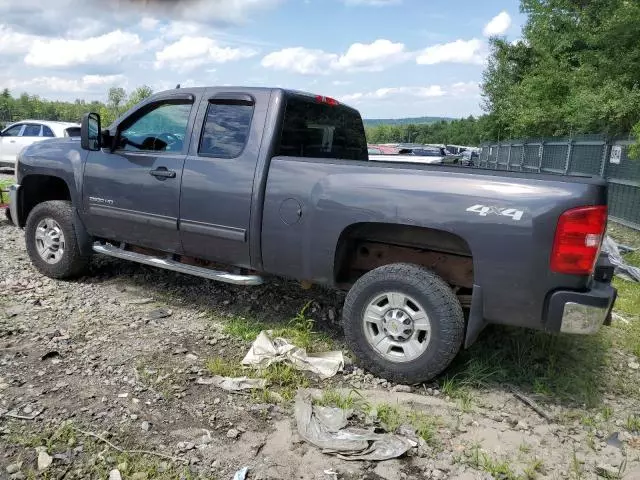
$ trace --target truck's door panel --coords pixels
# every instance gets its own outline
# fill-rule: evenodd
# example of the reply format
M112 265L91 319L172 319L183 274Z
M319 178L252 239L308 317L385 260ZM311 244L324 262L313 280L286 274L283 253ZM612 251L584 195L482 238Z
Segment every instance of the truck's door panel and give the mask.
M196 110L193 95L179 95L157 99L141 108L122 121L118 127L119 139L117 149L112 153L107 149L89 152L84 173L83 206L87 216L87 227L94 236L110 238L142 246L180 253L181 247L177 224L178 220L180 185L184 163Z
M249 233L254 176L261 144L270 95L269 91L245 89L241 92L220 88L207 89L197 116L189 152L184 166L180 202L180 236L185 254L238 266L249 267L251 262L249 251Z

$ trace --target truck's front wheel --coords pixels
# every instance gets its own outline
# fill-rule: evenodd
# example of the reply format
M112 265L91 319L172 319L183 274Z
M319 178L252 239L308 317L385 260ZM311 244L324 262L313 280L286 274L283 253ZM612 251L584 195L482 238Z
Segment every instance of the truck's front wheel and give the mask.
M460 303L450 287L439 277L425 268L410 264L393 264L377 268L362 276L352 287L346 298L343 316L345 335L352 350L364 367L379 376L400 383L417 383L432 379L448 366L461 348L464 334L464 317Z
M25 236L26 248L32 263L41 273L49 277L59 279L75 277L80 275L87 269L89 258L81 254L78 244L73 224L73 211L70 201L48 201L39 204L29 213L25 228Z

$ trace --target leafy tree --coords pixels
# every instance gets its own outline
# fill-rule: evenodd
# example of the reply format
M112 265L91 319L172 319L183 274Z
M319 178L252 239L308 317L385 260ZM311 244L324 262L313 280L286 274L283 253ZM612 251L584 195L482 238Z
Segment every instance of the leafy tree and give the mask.
M148 85L144 85L136 88L130 95L126 105L127 109L132 107L139 103L153 94L153 90Z
M125 102L126 98L126 91L121 87L111 87L108 92L108 105L112 108L114 113L116 117L120 115L120 105Z
M627 0L521 0L521 10L528 15L521 41L511 44L500 38L491 39L491 55L484 76L483 88L484 104L494 138L529 136L566 135L583 133L628 134L640 118L640 50L637 45L640 34L640 2Z

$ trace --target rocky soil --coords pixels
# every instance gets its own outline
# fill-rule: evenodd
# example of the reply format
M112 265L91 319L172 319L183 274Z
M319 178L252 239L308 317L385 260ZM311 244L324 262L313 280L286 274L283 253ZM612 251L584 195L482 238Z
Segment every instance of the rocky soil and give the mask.
M511 385L490 383L483 388L473 387L456 396L448 377L428 385L396 386L350 365L330 381L309 380L312 387L357 390L368 405L381 404L433 419L433 438L417 455L381 462L346 461L323 453L298 437L290 401L271 403L255 395L237 395L195 382L208 374L205 362L216 357L237 363L252 342L229 333L224 326L237 317L285 323L310 301L309 315L338 348L343 347L339 326L341 295L317 289L302 290L299 285L280 280L252 289L225 285L107 258L95 258L90 275L74 282L55 281L41 276L31 266L24 249L23 232L1 219L0 224L0 479L48 478L53 479L110 479L184 478L231 479L239 468L249 466L248 479L460 479L543 479L640 478L640 393L632 386L640 383L636 357L615 348L606 364L612 377L624 369L624 382L633 385L624 392L602 385L601 404L586 410L572 401L537 396L524 385L526 398L535 400L550 421L515 396ZM496 332L488 331L479 342L486 342Z

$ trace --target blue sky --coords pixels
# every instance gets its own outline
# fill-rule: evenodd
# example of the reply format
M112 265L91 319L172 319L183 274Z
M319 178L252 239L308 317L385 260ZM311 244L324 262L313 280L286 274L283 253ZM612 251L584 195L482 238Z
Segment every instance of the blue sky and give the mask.
M458 117L481 113L479 88L490 36L498 35L517 40L525 19L519 12L518 0L196 0L178 2L129 0L57 0L51 9L43 8L41 0L0 0L0 88L8 87L16 94L24 90L50 99L105 99L109 86L122 86L129 90L146 83L155 90L194 85L261 85L301 89L335 97L359 109L366 118L421 116L429 115Z

